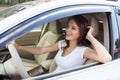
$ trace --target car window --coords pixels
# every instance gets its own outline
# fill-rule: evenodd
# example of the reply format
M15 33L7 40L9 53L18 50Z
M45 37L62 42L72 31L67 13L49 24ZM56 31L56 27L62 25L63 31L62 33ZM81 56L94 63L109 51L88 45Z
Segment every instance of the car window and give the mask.
M65 32L64 34L65 29L67 26L68 17L66 17L52 21L48 23L46 23L43 25L42 26L41 32L37 33L41 35L38 36L36 35L38 34L34 33L31 32L33 31L28 32L26 36L26 34L22 36L24 36L25 37L20 37L20 38L16 39L17 43L24 45L31 46L39 46L43 47L41 46L46 45L44 46L49 45L52 43L52 44L58 42L60 40L64 40L65 38ZM109 49L109 38L108 33L109 35L108 26L107 13L91 13L89 14L80 14L83 15L85 17L94 28L94 30L93 34L107 49L108 51ZM43 56L45 57L42 63L42 65L46 64L47 61L51 59L54 60L54 58L57 52L54 52L54 55L47 54L47 55L42 55L41 59L42 57L43 59ZM46 69L48 69L47 72L44 73L52 73L56 67L55 63L56 62L52 61L53 62L49 64L50 67ZM96 61L89 60L84 64L87 65L92 63L96 63ZM31 45L30 42L32 42L34 41L36 36L39 37L35 39L38 39L35 44L31 43ZM37 59L38 63L42 60L39 60L38 55L37 56L33 57ZM28 33L32 33L31 34L29 34L34 36L31 36L31 39L30 37L27 39L24 39L27 38L28 37ZM56 35L58 37L53 37L52 35ZM38 74L40 75L45 74L43 73L45 72ZM20 52L20 54L25 54L22 52ZM29 44L25 44L27 43L29 42L30 43ZM30 71L34 69L34 68L30 70L28 71ZM43 33L42 36L41 33L42 33ZM41 28L36 28L39 29ZM23 40L22 38L23 38L24 38ZM73 69L75 69L74 67ZM72 70L71 68L70 70Z

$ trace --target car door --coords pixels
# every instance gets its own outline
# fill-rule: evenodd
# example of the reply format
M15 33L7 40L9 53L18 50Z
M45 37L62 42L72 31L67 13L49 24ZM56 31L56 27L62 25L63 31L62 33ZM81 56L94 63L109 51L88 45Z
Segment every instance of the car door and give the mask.
M102 21L98 21L101 23L99 23L101 27L101 24L102 23L104 22L106 24L102 24L103 25L104 35L107 34L106 37L108 37L104 39L104 41L105 45L111 54L112 56L113 54L114 49L116 41L116 40L118 37L118 32L119 34L118 29L118 25L115 23L118 22L114 19L116 19L114 11L114 8L111 6L104 6L100 5L102 6L98 5L100 6L96 5L92 6L93 5L87 5L85 6L84 4L84 7L79 5L80 6L69 6L69 8L67 9L71 10L70 12L68 11L65 12L64 10L64 14L63 12L62 17L67 17L66 13L67 14L69 14L69 16L79 14L83 14L81 15L88 14L94 14L96 13L98 15L102 15L98 13L103 13L107 14L104 16L103 14L103 17L107 17L102 20L104 21L100 20ZM66 79L70 78L68 77L71 72L71 74L73 73L84 69L92 66L95 66L96 64L92 65L90 65L84 66L80 68L74 69L59 73L47 75L48 76L40 76L32 78L29 79L49 79L47 80L52 79ZM67 78L63 78L66 77L65 74L67 75L68 74ZM61 11L67 8L65 6L65 8L61 10ZM55 19L58 19L58 17L56 18L55 16ZM79 78L82 78L82 76L80 77L79 75ZM106 27L105 31L104 28L104 27ZM59 17L61 18L61 14ZM100 17L102 16L98 16L96 17ZM56 11L59 10L58 8ZM70 9L73 8L72 10ZM72 75L73 76L76 74ZM86 75L85 73L84 75ZM54 20L54 17L53 18Z

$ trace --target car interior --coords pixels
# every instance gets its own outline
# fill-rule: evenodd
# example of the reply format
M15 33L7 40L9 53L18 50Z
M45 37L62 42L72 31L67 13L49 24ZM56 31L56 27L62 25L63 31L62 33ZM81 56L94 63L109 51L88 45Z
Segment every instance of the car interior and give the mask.
M7 58L2 64L4 64L4 66L0 65L0 72L3 72L4 68L6 72L6 73L13 76L13 80L24 78L25 78L25 73L26 74L27 74L26 76L36 76L51 73L54 71L57 65L55 63L54 58L57 52L47 53L40 55L32 55L32 54L21 51L18 51L20 58L22 62L23 66L19 65L16 65L14 58L12 55L10 55ZM64 39L65 35L64 31L67 24L68 17L67 17L52 21L32 30L24 35L16 39L15 41L20 45L26 46L43 47L51 45L59 41ZM109 31L108 26L107 13L91 13L89 14L82 14L89 22L93 28L94 29L93 34L106 48L109 52ZM88 59L84 64L83 66L88 65L94 63L96 63L96 61L90 60ZM19 70L18 67L24 67L25 71L19 73L20 68ZM10 50L10 54L11 54L12 50L11 52Z

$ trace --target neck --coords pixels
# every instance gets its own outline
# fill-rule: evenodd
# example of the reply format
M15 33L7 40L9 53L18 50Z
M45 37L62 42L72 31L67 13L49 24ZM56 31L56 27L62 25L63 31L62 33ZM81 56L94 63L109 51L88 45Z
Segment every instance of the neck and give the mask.
M77 47L77 41L70 41L69 46L70 48L74 48Z
M76 42L74 41L69 41L69 47L65 48L65 49L62 55L63 56L67 55L73 51L77 46Z

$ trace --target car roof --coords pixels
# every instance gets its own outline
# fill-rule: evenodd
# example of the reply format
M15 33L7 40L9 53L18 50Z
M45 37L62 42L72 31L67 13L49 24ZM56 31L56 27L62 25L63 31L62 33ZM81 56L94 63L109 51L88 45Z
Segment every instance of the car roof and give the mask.
M45 2L39 5L33 7L29 9L27 9L16 14L10 16L0 21L0 34L4 33L6 31L16 25L20 23L25 20L29 19L29 18L37 15L46 11L57 8L71 5L83 4L92 5L104 5L109 6L107 5L114 6L119 6L119 4L115 2L107 1L100 1L102 0L98 1L92 0L93 1L89 0L90 1L86 0L83 1L79 0L52 0L54 1L46 2Z

